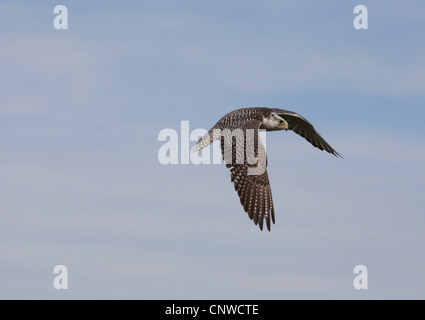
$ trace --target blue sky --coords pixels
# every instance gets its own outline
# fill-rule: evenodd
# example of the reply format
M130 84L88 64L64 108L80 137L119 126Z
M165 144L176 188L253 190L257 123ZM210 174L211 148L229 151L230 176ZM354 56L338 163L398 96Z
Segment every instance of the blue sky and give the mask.
M420 1L322 1L315 3L306 1L133 1L2 1L0 8L0 33L2 69L0 76L0 220L0 297L4 299L94 299L425 299L424 211L425 113L425 42L425 4ZM180 121L190 121L190 128L209 128L228 111L245 106L269 106L295 111L307 118L344 159L338 159L314 148L292 132L272 132L267 134L268 168L276 211L276 223L270 232L260 232L243 211L224 165L161 165L158 160L158 133L164 128L180 129ZM361 263L369 269L369 290L353 289L353 268ZM60 3L68 7L69 30L53 29L53 8ZM360 3L367 6L369 14L368 30L355 30L353 8ZM55 290L53 268L60 264L67 265L69 290Z

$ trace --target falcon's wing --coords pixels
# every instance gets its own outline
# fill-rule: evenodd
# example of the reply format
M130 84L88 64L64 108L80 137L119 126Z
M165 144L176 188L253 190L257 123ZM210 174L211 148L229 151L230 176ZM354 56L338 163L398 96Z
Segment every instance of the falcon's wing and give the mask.
M260 120L250 120L240 124L240 128L233 129L234 132L245 135L243 136L244 146L243 151L238 148L237 142L240 137L236 134L230 139L226 141L224 136L221 140L221 145L224 159L228 168L231 168L231 179L238 194L242 205L251 220L262 229L264 220L266 221L267 228L270 232L270 216L273 223L275 223L274 209L271 189L267 172L267 158L264 146L259 135ZM231 160L226 161L226 152L231 152ZM252 151L255 161L250 158ZM251 129L251 135L248 133Z
M288 128L303 137L313 145L321 150L324 150L338 157L342 157L342 155L340 154L330 146L320 134L316 131L311 123L300 115L294 112L280 109L273 109L277 114L286 120L288 124Z
M263 227L263 221L266 221L267 228L270 232L270 216L273 223L275 223L275 219L271 188L268 177L267 171L266 169L262 175L247 175L248 166L237 164L231 170L231 180L234 184L235 189L239 195L240 201L244 209L248 214L249 218L257 225L257 223L262 231Z

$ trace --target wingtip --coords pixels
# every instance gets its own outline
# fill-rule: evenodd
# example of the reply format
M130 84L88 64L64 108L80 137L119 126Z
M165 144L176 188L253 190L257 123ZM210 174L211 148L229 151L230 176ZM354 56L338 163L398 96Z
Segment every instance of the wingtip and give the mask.
M197 146L199 145L195 145L191 150L191 152L199 152L200 150L201 149Z
M337 152L335 150L333 154L338 158L344 159L344 157L342 156L343 155Z

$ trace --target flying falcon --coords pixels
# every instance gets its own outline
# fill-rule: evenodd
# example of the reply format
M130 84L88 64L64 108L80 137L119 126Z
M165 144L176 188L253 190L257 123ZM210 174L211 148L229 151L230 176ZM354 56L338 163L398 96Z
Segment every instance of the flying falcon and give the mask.
M262 231L264 219L270 232L270 218L275 224L275 217L271 189L267 172L267 158L264 147L258 133L261 128L267 131L286 130L291 130L303 137L314 146L338 157L343 157L329 145L314 128L312 124L300 115L294 112L275 108L256 107L237 109L227 114L216 123L198 142L194 147L192 151L199 151L221 137L221 148L224 161L231 172L231 179L238 194L242 205L249 217Z

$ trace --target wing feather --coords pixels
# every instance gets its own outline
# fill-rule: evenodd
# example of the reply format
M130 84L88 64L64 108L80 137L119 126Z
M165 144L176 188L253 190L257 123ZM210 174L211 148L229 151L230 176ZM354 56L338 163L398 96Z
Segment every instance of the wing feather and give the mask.
M310 122L300 115L294 112L280 109L273 109L276 113L287 121L288 125L288 129L293 131L299 135L303 137L315 147L328 152L338 157L342 157L343 156L330 146L322 136L318 133Z
M265 219L266 221L267 229L270 230L270 217L274 220L274 214L271 196L271 190L267 172L265 168L261 174L249 174L248 170L261 164L248 164L246 153L244 156L244 163L237 163L237 157L236 138L233 138L231 147L225 140L223 136L221 139L221 147L224 159L224 152L230 148L232 151L232 162L225 165L231 170L231 180L234 184L234 187L238 194L240 202L248 216L262 231ZM249 120L239 124L239 129L245 132L245 138L250 137L246 133L246 129L254 129L254 141L248 141L244 140L244 150L247 150L247 144L254 143L254 154L257 158L263 151L266 158L264 147L259 137L258 132L261 122L260 120ZM267 166L267 159L264 165Z
M237 172L242 178L236 183L234 179L234 186L239 196L241 204L251 220L253 220L254 224L259 226L262 231L263 228L263 222L266 221L267 229L270 230L270 217L274 224L275 222L274 211L270 185L267 171L260 175L248 175L247 171L249 166L242 164L237 164L232 168L233 172Z

